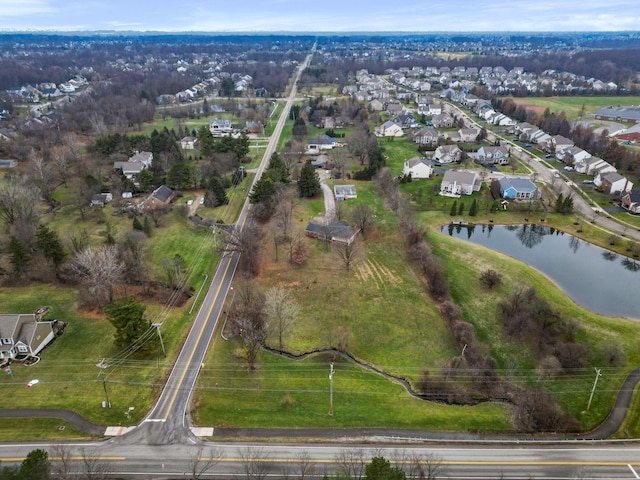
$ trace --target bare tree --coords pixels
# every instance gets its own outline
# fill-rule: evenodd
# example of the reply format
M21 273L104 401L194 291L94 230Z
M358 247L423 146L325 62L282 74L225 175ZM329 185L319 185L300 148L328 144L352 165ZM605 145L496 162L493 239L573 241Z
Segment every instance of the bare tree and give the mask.
M124 270L124 265L118 256L118 252L116 246L103 246L99 248L86 249L76 254L72 261L68 265L71 276L79 281L84 290L84 295L82 299L86 305L102 308L113 301L115 285L121 280Z
M91 449L87 449L83 448L81 456L82 458L83 471L79 477L85 480L107 480L109 477L109 464L102 460L98 452Z
M244 349L245 358L249 367L249 371L254 371L257 357L259 352L265 343L268 336L268 330L264 313L264 296L253 282L249 281L243 281L236 290L238 298L233 304L232 309L229 314L230 326L234 334L241 337Z
M361 480L364 474L366 465L368 461L368 456L365 450L357 448L348 448L340 450L335 460L339 470L345 473L353 480Z
M308 451L304 450L296 455L297 464L299 475L299 480L305 480L306 477L315 475L315 466L312 461L311 456Z
M249 219L242 230L236 226L228 230L224 230L225 239L223 248L226 254L240 253L239 268L246 277L253 277L257 275L259 267L260 233L260 229L254 221Z
M434 480L444 473L444 469L442 460L432 455L410 454L403 453L401 463L401 465L406 474L407 480Z
M128 282L133 283L146 278L148 274L145 262L145 258L148 252L149 246L149 241L147 237L143 232L135 230L130 230L125 234L124 238L119 245L119 251L120 257L124 265L124 275Z
M283 348L283 336L295 321L299 313L300 309L294 297L289 291L281 287L276 286L271 288L266 292L265 297L264 311L266 316L269 321L269 329L271 333L277 335L279 348L281 351Z
M273 216L277 225L281 232L284 239L287 240L289 237L294 207L294 203L290 195L283 194L277 205Z
M369 205L359 204L353 209L352 216L352 220L359 228L363 236L373 223L375 217L373 209Z
M247 480L264 480L267 476L267 455L263 448L247 446L239 449L239 456L241 460L244 473Z
M199 446L189 463L189 472L191 480L200 480L205 477L205 476L209 470L219 463L222 457L222 450L218 447L212 447L205 452L203 446ZM206 456L202 455L206 453Z
M350 242L334 242L334 250L342 262L346 270L349 271L353 265L363 257L363 251L361 245L355 241Z
M33 158L30 164L30 167L28 172L31 183L38 189L42 198L47 202L51 202L53 192L55 188L55 178L53 174L54 169L52 163L43 161L45 160L39 155Z
M21 176L12 179L12 181L0 184L0 217L12 230L20 240L28 244L32 238L22 238L19 234L18 230L24 230L26 226L30 226L33 234L39 218L38 203L40 196L38 190L29 184L26 178Z

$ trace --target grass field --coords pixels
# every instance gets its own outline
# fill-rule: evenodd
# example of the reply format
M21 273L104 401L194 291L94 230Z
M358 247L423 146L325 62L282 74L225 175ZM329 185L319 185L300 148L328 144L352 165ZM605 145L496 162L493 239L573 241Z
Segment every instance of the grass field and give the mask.
M636 96L603 96L599 97L595 96L559 96L557 97L522 97L514 98L519 105L536 107L538 111L543 112L548 108L553 113L559 113L564 111L569 121L579 118L583 105L586 118L592 118L587 114L591 114L600 108L608 106L615 106L636 105L640 104L640 97Z
M443 259L453 298L463 309L465 319L475 326L477 336L496 360L501 377L526 388L543 386L554 395L561 406L576 416L584 428L592 428L604 418L625 375L640 359L634 340L640 332L640 323L597 316L577 306L545 277L521 263L492 251L471 245L436 232L432 227L449 222L450 216L440 209L419 213L420 222L431 226L430 242L435 252ZM302 307L298 322L285 338L287 350L299 354L329 347L347 332L350 353L364 363L409 381L415 386L424 367L437 372L459 353L433 302L424 292L424 284L407 260L395 217L385 208L375 189L368 183L356 182L358 201L375 207L377 228L366 236L364 256L352 272L345 271L340 262L321 242L309 240L313 255L305 266L294 268L283 259L275 263L272 247L265 242L264 264L257 283L265 289L273 285L284 286L292 292ZM341 360L337 361L334 387L336 415L328 418L328 356L321 354L295 361L262 351L256 373L248 373L246 364L241 358L241 345L235 338L225 342L218 337L209 356L199 389L194 415L200 425L227 426L374 426L381 425L411 428L510 431L511 409L490 403L474 407L449 406L416 400L403 391L395 382ZM505 336L496 318L496 303L523 281L532 286L566 318L579 319L581 327L577 336L593 350L592 364L601 366L602 345L618 344L627 356L626 367L606 367L607 378L602 377L589 413L584 411L593 379L592 370L586 369L583 375L543 377L537 373L534 352ZM489 292L477 280L481 272L490 266L504 275L502 287ZM302 228L317 211L318 201L298 205L295 223ZM521 222L521 213L506 212L498 219L507 223ZM571 218L551 215L547 220L564 224L570 231ZM349 408L347 418L338 415L339 405Z

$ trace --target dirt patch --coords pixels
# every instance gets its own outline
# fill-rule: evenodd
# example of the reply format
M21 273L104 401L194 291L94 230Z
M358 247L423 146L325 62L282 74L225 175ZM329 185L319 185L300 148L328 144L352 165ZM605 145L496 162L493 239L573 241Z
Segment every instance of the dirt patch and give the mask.
M519 106L522 106L528 110L530 110L536 113L543 113L547 109L544 107L536 106L530 103L529 103L525 100L514 100L514 103Z
M135 297L140 301L146 303L155 303L176 308L182 307L189 299L194 294L190 290L178 292L173 288L160 283L153 283L146 285L142 285L120 284L116 286L115 293L116 298L131 296Z

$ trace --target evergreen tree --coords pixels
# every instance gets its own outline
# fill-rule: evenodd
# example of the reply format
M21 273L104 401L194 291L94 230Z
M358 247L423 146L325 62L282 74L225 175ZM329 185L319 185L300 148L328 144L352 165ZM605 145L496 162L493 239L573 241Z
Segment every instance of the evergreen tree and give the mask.
M41 250L47 260L51 261L55 267L60 266L64 260L65 254L62 244L57 233L53 230L43 224L39 224L36 233L36 245L39 250Z
M144 316L146 307L140 303L133 297L127 297L119 299L105 307L106 319L116 328L115 337L115 343L116 347L121 348L131 347L135 352L141 350L148 351L156 347L156 342L145 342L141 344L135 344L151 327L151 323Z
M154 182L154 176L152 171L148 169L144 169L135 176L135 180L137 181L138 185L138 189L142 192L149 192L153 190Z
M249 196L250 200L250 203L254 204L266 202L276 191L276 185L274 181L270 178L264 175L255 183L255 184Z
M300 176L298 180L298 193L301 198L310 198L321 192L320 180L315 168L310 162L306 162L303 166L300 172Z
M208 187L207 191L206 200L204 200L208 202L208 206L213 207L221 205L225 205L229 202L225 187L218 176L212 176L208 183Z
M51 478L50 467L50 463L48 457L48 453L42 449L37 449L28 453L26 457L21 464L18 476L19 480L48 480Z
M373 457L370 464L366 464L364 480L406 480L406 473L399 467L392 467L389 461L382 457Z
M469 216L474 217L477 215L478 209L478 203L477 199L474 199L470 208L469 212Z
M457 201L454 201L451 207L450 212L450 216L456 216L458 211L457 205Z
M167 185L171 188L181 190L189 189L193 184L193 170L191 165L184 161L180 161L171 167L167 173Z
M209 129L205 126L203 126L198 130L198 134L197 136L199 144L200 153L206 157L214 153L215 145L215 140Z
M138 217L136 216L135 215L132 222L132 226L134 230L141 231L143 230L143 227Z
M11 237L8 248L9 250L9 260L13 267L14 273L19 276L23 275L31 261L31 257L28 252L24 244L14 236Z
M144 218L142 230L146 235L147 237L151 237L152 233L152 228L151 223L148 216L146 215L145 214Z
M464 202L461 201L459 207L458 211L458 215L462 215L464 212Z

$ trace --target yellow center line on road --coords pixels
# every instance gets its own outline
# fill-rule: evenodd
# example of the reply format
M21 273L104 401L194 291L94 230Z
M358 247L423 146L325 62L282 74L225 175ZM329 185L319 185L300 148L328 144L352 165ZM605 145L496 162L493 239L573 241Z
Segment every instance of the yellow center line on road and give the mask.
M166 415L162 418L166 421L169 416L185 378L186 374L195 354L196 349L194 348L191 353L187 362L183 370L182 374L167 408ZM207 313L207 318L209 318L222 288L225 279L231 264L231 260L229 259L221 279L220 285L218 287L208 312ZM199 333L196 341L196 345L199 344L207 324L207 320L205 320Z

